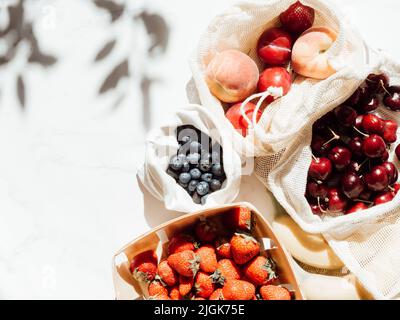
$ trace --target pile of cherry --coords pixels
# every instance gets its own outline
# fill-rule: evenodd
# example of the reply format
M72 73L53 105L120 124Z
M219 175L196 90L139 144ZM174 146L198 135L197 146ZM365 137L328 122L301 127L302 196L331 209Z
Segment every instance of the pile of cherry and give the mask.
M398 192L400 185L397 181L398 177L398 172L394 164L388 160L390 145L396 142L398 125L395 121L383 119L373 113L378 107L382 101L383 105L393 111L400 111L400 86L389 86L389 78L384 74L371 74L349 99L314 123L312 141L311 145L313 156L308 175L308 180L306 188L306 197L313 213L317 215L332 214L348 214L363 210L375 205L383 204L392 200ZM400 144L395 151L398 159L400 159Z

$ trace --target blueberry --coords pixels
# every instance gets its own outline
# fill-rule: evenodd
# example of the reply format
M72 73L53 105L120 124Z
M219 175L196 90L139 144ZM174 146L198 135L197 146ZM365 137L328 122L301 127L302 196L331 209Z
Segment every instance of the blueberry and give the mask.
M200 154L198 153L192 153L187 156L187 161L188 159L189 163L195 165L193 164L198 164L200 158Z
M199 166L200 170L204 172L208 172L211 168L211 162L207 160L200 160Z
M185 173L189 172L190 168L190 166L189 162L184 162L182 166L182 167L181 171Z
M201 197L201 203L203 206L206 202L208 195L204 195L206 196Z
M206 195L209 191L209 184L207 182L203 181L202 181L200 182L199 182L196 188L197 193L201 196L202 196Z
M221 164L219 163L216 163L212 166L211 173L212 171L213 175L218 176L222 176L223 174L223 169Z
M190 144L190 152L193 153L199 152L201 148L201 144L200 143L196 141L192 141Z
M169 165L172 170L179 171L182 167L182 163L181 159L177 156L173 156L170 160L170 164Z
M189 183L191 179L191 175L189 173L185 172L184 172L179 175L179 181L184 184L188 184Z
M195 191L197 186L199 182L198 180L191 180L188 185L188 188L189 192L193 192Z
M196 180L200 179L202 173L201 172L198 168L194 168L190 170L190 174L192 178L192 179L196 179Z
M197 204L201 204L201 198L197 192L194 192L192 196L192 198L193 202Z
M201 175L202 182L203 181L204 181L208 183L210 183L213 177L211 173L205 173Z
M210 188L212 191L216 191L221 189L222 185L220 181L216 179L212 179L210 183Z
M179 177L177 173L170 168L167 169L167 174L173 178L173 179L178 180L178 176Z

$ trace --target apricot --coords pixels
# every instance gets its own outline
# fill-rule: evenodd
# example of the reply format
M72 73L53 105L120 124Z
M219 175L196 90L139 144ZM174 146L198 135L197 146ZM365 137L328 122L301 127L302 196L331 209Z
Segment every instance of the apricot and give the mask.
M247 55L237 50L231 49L217 53L210 62L206 68L205 77L208 86L212 94L220 100L224 102L231 103L242 101L256 91L259 74L258 68L255 62Z

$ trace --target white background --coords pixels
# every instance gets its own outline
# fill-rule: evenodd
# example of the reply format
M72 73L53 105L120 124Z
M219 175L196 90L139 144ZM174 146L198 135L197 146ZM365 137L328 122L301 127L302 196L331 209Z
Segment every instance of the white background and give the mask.
M177 107L185 106L186 100L185 86L190 77L187 59L194 48L200 34L212 17L236 1L194 0L167 0L127 1L131 13L145 7L151 12L162 14L170 27L170 40L166 54L155 61L147 62L144 49L148 40L142 26L133 26L130 17L124 17L111 26L108 15L94 7L90 0L39 0L29 2L29 17L35 21L35 31L44 50L57 56L58 63L47 69L26 65L26 48L22 45L14 61L0 69L0 298L77 298L114 299L111 275L111 257L122 245L160 223L175 217L176 213L166 212L160 203L147 194L143 195L136 178L136 171L143 161L144 143L147 128L143 125L141 97L135 72L144 70L160 80L152 87L152 110L151 127L159 126ZM385 50L400 60L400 46L397 35L400 2L393 0L341 0L336 2L359 29L369 44ZM100 96L96 93L100 84L112 67L126 55L130 56L132 77L121 82L115 91ZM269 208L270 197L254 178L245 178L240 199L252 202L271 219L274 211ZM105 42L112 37L118 37L118 46L106 60L94 65L93 58ZM27 105L22 113L15 93L15 80L18 73L24 73ZM114 110L111 105L122 91L128 93L118 109ZM0 6L0 25L6 25L4 6Z

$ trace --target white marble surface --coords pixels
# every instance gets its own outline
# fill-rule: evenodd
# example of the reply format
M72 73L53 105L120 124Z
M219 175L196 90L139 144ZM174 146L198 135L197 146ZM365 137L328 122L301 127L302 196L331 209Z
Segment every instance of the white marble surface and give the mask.
M111 256L124 244L162 222L176 216L176 213L166 212L161 204L141 189L136 178L136 171L143 161L144 141L147 129L143 124L140 96L135 72L143 69L160 80L152 87L152 109L151 127L158 126L176 107L186 104L185 85L190 77L187 58L195 46L199 35L213 16L235 1L192 0L188 1L174 0L128 1L132 12L143 6L163 14L171 28L170 41L166 55L150 64L145 61L143 31L140 27L132 28L129 16L109 27L109 18L86 0L63 1L42 0L32 2L29 14L36 20L35 30L44 48L60 58L58 63L47 70L25 66L26 54L23 46L12 63L0 68L0 299L21 298L112 299ZM400 59L400 45L395 35L400 2L393 0L342 0L336 1L360 30L370 44L388 51L391 55ZM134 62L131 69L132 77L120 83L116 91L99 97L96 91L112 65L128 54ZM252 177L245 177L239 200L251 201L271 219L275 209L267 208L270 200L260 183ZM108 38L118 36L119 45L106 62L94 65L92 59ZM21 112L15 93L15 79L18 72L23 72L27 88L25 112ZM118 109L112 110L113 100L124 90L129 93ZM4 25L4 7L0 7L0 25Z

